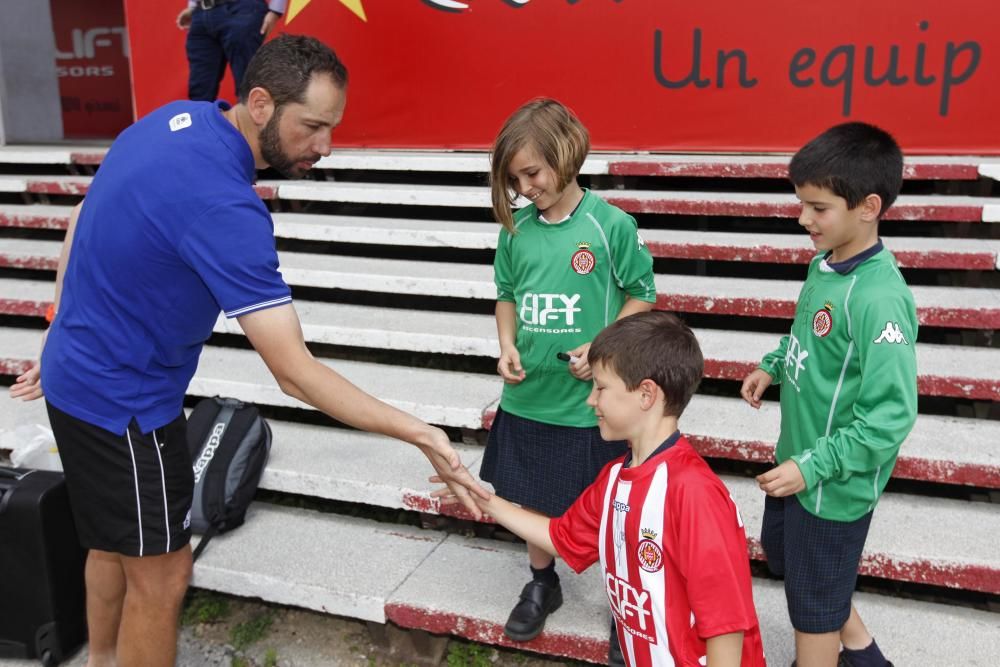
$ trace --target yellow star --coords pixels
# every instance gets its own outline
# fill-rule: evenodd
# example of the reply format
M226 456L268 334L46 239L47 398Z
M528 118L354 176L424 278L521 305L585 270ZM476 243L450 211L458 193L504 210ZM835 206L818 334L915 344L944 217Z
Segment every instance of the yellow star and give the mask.
M298 14L302 10L312 1L310 0L290 0L285 19L286 25L290 23ZM345 6L362 20L367 22L366 15L362 3L363 0L339 0L339 2Z

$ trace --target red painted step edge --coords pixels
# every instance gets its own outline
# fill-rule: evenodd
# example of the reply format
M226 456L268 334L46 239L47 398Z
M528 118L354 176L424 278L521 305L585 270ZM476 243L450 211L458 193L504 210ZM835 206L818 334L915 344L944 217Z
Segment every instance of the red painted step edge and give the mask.
M761 263L808 264L817 253L814 249L804 246L800 248L773 247L765 244L751 247L717 244L662 242L647 240L646 244L654 257L719 261L735 261ZM893 251L900 265L905 268L921 268L996 271L997 253L990 251L909 251Z
M610 203L630 213L651 213L655 214L721 216L728 217L761 217L798 218L801 205L794 203L776 203L753 201L741 201L682 199L661 200L612 195L605 197ZM982 222L983 207L976 205L950 204L934 205L897 204L886 213L885 220L894 220L961 222Z
M450 612L437 611L396 603L390 603L385 606L386 618L404 628L421 629L436 634L449 634L463 637L478 642L524 650L555 656L560 656L597 663L607 663L608 639L599 640L567 634L545 631L530 642L514 642L504 634L502 625L495 622L461 616Z
M637 176L713 177L738 178L757 178L784 179L788 177L787 163L767 162L755 162L751 159L732 158L728 160L722 159L715 161L692 162L666 157L656 161L623 160L611 161L608 166L610 175ZM970 163L959 164L916 163L904 165L904 180L978 180L979 176L978 165Z

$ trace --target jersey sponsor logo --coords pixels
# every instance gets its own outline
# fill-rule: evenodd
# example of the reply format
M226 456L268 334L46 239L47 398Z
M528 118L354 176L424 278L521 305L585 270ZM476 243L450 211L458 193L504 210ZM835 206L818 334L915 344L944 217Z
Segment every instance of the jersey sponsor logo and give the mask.
M627 581L618 577L614 573L606 571L605 576L606 589L611 609L619 623L626 631L652 644L657 644L650 592L636 588Z
M186 128L192 126L192 120L189 113L185 112L172 117L169 121L170 132L175 132Z
M818 310L814 315L812 325L814 335L818 337L824 337L828 335L832 329L833 325L832 314L833 306L828 301L822 309Z
M586 275L592 272L596 264L596 259L593 253L589 250L590 246L590 242L579 242L577 245L579 249L574 253L571 259L571 266L576 273L582 275Z
M898 323L889 321L885 326L878 337L873 340L875 344L885 343L896 344L900 344L909 345Z
M538 325L543 326L551 324L573 327L575 323L575 314L581 312L581 308L576 305L580 298L579 294L568 295L562 294L537 294L528 292L523 296L519 314L522 323L526 325ZM547 331L542 328L535 331Z
M663 560L661 547L656 542L657 532L647 529L641 529L640 533L643 539L639 543L637 549L637 554L640 567L647 572L654 573L658 571L662 568Z
M802 347L799 341L794 334L790 334L785 359L785 374L788 380L792 382L798 392L799 388L798 383L799 373L804 370L804 362L809 355L809 351Z

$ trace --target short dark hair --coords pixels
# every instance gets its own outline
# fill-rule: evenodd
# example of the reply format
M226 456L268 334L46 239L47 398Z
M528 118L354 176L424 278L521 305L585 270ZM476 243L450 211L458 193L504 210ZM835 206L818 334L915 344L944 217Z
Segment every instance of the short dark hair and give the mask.
M269 92L277 109L290 102L303 103L308 86L314 74L325 74L330 76L336 86L341 89L347 88L348 76L346 67L331 48L315 38L301 35L283 34L261 46L250 61L239 87L239 101L245 103L251 90L259 86Z
M628 390L634 391L644 379L649 379L659 386L665 397L664 415L680 417L700 383L704 368L704 360L698 341L689 327L675 315L660 311L649 311L628 316L609 325L594 339L588 353L588 361L592 366L599 363L620 377Z
M877 194L882 200L881 217L896 199L902 186L903 156L900 147L889 133L875 126L861 122L849 122L832 127L810 141L793 156L789 166L789 178L795 186L811 185L828 190L845 199L849 209L855 208L870 194Z
M491 169L490 176L493 211L496 218L509 232L515 233L511 208L516 198L508 171L511 162L518 151L531 146L557 175L557 187L560 191L576 179L590 149L589 133L573 112L557 100L549 98L537 98L522 105L506 120L495 140L491 155Z

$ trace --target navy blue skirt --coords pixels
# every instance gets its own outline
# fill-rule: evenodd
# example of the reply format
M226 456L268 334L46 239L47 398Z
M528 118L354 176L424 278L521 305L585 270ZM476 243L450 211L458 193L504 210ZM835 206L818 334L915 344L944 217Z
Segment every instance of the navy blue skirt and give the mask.
M551 425L523 418L498 409L489 437L480 472L481 478L493 484L498 496L551 517L560 516L595 479L602 468L610 461L625 454L628 448L625 441L606 441L600 436L599 427L575 427Z

